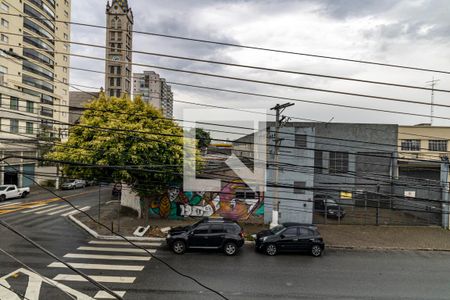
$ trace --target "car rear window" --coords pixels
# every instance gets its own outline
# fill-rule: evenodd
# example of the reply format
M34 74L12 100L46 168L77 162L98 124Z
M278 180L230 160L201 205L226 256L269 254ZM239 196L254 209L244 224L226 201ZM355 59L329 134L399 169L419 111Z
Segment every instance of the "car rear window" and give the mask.
M236 234L240 232L241 231L241 227L240 229L239 225L235 224L227 224L226 226L225 224L225 229L227 233L232 233Z
M224 228L222 224L214 224L212 225L211 226L211 233L222 233L224 232Z

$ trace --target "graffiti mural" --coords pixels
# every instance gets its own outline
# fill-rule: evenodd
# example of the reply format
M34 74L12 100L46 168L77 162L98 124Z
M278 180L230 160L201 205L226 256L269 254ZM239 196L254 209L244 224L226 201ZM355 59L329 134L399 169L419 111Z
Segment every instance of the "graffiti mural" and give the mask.
M177 186L170 186L167 191L160 199L153 200L150 204L150 215L163 218L171 218L173 219L187 217L202 217L219 216L235 220L245 220L252 216L257 217L262 217L264 213L264 203L263 194L253 192L246 187L244 183L238 181L229 183L223 187L221 191L217 193L209 192L201 192L183 191Z

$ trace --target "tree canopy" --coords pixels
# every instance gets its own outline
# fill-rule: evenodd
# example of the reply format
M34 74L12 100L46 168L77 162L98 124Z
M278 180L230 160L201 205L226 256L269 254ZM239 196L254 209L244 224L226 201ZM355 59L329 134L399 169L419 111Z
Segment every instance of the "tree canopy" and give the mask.
M70 128L68 141L55 147L53 152L48 154L48 158L74 164L63 164L64 172L67 176L89 179L104 180L127 183L142 197L149 196L163 192L170 182L180 180L183 167L183 129L172 120L164 118L161 112L151 105L145 103L138 97L133 101L128 98L106 97L102 92L98 99L94 99L85 109L79 123ZM87 164L93 166L82 166L77 164Z
M208 132L201 128L196 128L196 138L198 141L198 146L200 149L205 148L207 148L211 142L211 139L210 132Z

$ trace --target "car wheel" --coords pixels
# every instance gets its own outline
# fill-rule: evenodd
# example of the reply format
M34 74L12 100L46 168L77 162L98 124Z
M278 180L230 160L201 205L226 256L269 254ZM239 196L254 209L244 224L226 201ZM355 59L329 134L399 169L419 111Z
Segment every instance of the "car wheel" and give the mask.
M178 240L174 242L172 248L173 252L177 254L183 254L186 250L186 244L185 242L181 240Z
M229 256L232 256L236 254L238 249L236 244L233 242L226 242L223 249L225 254Z
M26 198L28 194L27 192L23 192L21 196L21 198Z
M273 256L277 254L277 250L278 250L276 245L274 244L268 244L265 249L266 254L270 256Z
M6 196L5 195L1 195L0 198L0 202L2 202L6 200Z
M321 247L318 245L313 245L311 249L311 254L316 257L317 257L321 256L323 251Z

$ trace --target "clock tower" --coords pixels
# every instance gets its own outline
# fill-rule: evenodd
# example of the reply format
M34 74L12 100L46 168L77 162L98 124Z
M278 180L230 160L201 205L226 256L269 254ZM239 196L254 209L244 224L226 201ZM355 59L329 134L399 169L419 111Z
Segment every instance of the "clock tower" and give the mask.
M133 19L133 14L131 9L128 5L128 0L112 0L112 4L108 0L106 7L106 51L105 74L105 92L107 96L114 96L119 97L124 94L131 95L132 54L132 41Z

